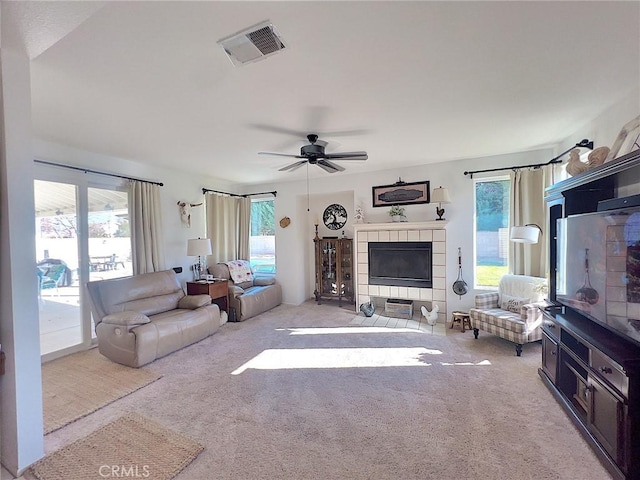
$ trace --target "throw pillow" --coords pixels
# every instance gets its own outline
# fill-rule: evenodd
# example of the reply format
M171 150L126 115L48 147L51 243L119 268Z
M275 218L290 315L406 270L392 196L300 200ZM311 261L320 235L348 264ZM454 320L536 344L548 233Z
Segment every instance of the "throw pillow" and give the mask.
M249 262L245 260L234 260L232 261L225 262L229 269L230 275L233 282L237 284L241 284L247 282L253 282L253 275L250 266Z
M501 294L500 301L500 307L505 310L515 313L520 313L522 306L530 302L530 298L516 297L504 294Z

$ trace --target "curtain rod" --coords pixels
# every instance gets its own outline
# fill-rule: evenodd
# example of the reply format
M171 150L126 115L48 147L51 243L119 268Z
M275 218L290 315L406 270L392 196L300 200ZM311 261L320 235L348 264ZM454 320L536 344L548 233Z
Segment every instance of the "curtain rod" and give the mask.
M538 168L549 165L553 164L562 163L562 159L561 161L560 158L570 151L577 147L585 147L593 150L594 146L594 142L587 139L583 139L582 141L571 147L557 156L552 159L548 162L544 163L506 167L473 171L465 171L463 175L469 175L472 179L474 174L491 172L507 170L512 170L516 171L520 169L527 168Z
M216 190L206 188L202 188L202 193L205 194L209 192L217 193L231 196L236 197L243 197L245 198L250 196L270 194L274 196L274 197L277 196L277 191L262 192L245 194L235 194L233 193Z
M107 176L136 181L152 184L160 186L164 186L163 182L158 182L136 178L105 172L98 171L90 169L74 166L62 164L41 160L35 159L34 162L46 165L70 169L84 172L85 173L90 173Z

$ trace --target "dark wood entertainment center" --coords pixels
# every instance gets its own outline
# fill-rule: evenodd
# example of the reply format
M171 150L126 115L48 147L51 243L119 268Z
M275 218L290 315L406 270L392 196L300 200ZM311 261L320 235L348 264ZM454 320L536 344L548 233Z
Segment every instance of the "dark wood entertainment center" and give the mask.
M542 364L539 375L615 479L640 480L640 346L608 328L581 314L579 310L563 306L548 308L544 316L542 348ZM556 301L556 280L558 256L556 244L557 220L572 215L596 212L600 201L640 195L640 149L629 154L551 186L545 191L549 214L550 300Z

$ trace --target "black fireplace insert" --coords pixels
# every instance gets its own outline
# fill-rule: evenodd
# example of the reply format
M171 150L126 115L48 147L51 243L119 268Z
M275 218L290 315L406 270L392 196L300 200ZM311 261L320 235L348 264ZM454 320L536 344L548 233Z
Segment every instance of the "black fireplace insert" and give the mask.
M432 242L369 242L368 247L369 271L369 285L403 286L408 287L432 288Z

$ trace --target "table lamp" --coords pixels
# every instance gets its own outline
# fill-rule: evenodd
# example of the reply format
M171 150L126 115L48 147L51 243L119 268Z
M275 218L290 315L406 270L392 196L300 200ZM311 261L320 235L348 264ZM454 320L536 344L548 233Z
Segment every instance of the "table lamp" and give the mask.
M451 202L448 190L440 186L440 187L433 189L430 200L430 203L438 203L436 210L438 217L436 220L445 220L442 217L445 212L444 208L442 208L442 204L450 203Z
M194 279L199 280L205 267L202 262L202 256L212 255L212 248L210 239L206 238L204 239L199 238L195 239L188 239L187 254L189 256L198 256L198 263L194 267Z

